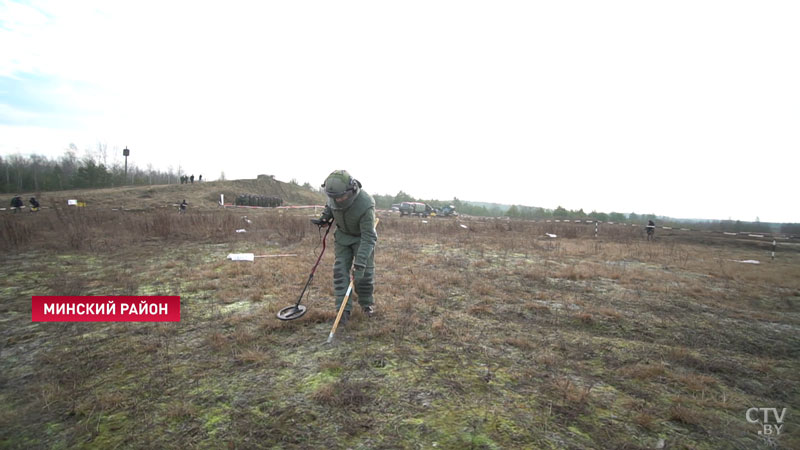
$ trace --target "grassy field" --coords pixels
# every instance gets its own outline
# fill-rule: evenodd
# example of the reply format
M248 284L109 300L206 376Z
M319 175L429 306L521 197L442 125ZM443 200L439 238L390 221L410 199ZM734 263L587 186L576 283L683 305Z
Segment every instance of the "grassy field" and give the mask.
M354 448L709 449L800 448L800 430L796 417L800 380L800 256L797 244L782 243L773 262L768 242L685 232L658 233L655 243L644 241L639 227L605 226L595 240L594 226L460 218L417 219L382 216L376 259L377 317L368 319L357 312L331 345L325 344L334 317L331 272L334 252L328 250L313 283L306 316L290 323L276 320L276 311L295 302L320 250L320 234L303 211L214 209L211 190L206 203L182 216L171 209L113 210L109 208L51 208L36 214L0 214L0 299L0 448ZM181 295L181 321L177 323L42 323L30 321L32 295ZM788 408L780 436L765 436L745 418L748 408ZM231 252L298 255L235 263L225 258ZM760 259L759 265L736 262ZM131 200L147 192L132 191Z

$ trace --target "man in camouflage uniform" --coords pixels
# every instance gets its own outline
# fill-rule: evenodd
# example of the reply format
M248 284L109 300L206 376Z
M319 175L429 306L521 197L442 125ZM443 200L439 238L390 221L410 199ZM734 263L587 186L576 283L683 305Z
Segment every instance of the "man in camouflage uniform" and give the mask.
M361 189L361 183L344 170L336 170L329 175L322 186L328 197L328 201L321 217L311 221L320 226L335 222L336 230L334 234L335 242L335 258L333 277L336 308L340 308L350 282L350 268L353 267L353 281L359 304L366 315L371 317L374 312L374 252L378 236L375 229L375 202L369 194ZM350 298L341 319L344 323L349 318L352 302Z

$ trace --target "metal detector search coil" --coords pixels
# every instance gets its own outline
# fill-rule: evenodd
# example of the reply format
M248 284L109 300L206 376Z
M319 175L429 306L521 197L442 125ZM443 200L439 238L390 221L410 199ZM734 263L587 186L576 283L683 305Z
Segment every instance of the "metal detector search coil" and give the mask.
M315 273L325 252L327 237L332 226L332 222L328 224L327 229L323 238L323 247L317 260L313 267L308 279L304 287L301 292L296 304L281 309L277 314L277 318L285 321L298 319L306 313L307 309L306 307L300 304L305 293L312 281Z
M302 317L306 312L307 308L303 305L292 305L282 309L277 313L277 317L281 320L293 320Z

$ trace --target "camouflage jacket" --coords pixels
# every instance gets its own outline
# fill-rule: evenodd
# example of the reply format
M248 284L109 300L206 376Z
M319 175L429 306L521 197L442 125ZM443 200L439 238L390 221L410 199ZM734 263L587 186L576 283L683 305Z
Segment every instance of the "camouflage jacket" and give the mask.
M322 217L329 216L334 218L336 226L335 239L337 244L348 246L359 244L358 252L355 258L354 265L365 266L369 256L373 252L378 238L375 228L375 203L373 199L367 192L360 190L352 205L344 209L333 209L331 205L333 200L329 199Z

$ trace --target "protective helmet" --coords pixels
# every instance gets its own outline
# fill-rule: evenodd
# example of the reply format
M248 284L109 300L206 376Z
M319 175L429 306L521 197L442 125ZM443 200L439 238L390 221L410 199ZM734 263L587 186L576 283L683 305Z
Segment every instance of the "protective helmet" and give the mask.
M329 175L322 186L330 200L329 205L334 209L346 209L352 204L360 191L361 184L355 179L345 170L336 170ZM350 196L343 202L338 202L335 200L344 196L350 192Z

